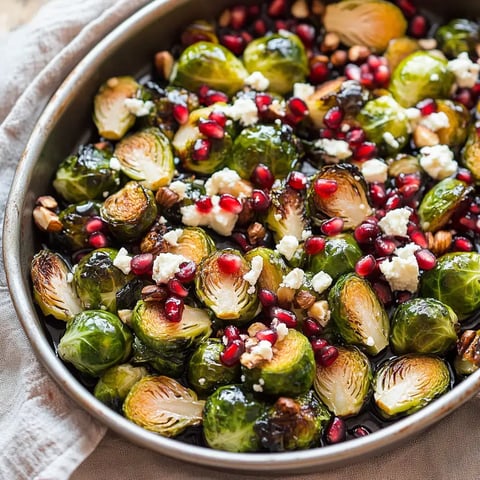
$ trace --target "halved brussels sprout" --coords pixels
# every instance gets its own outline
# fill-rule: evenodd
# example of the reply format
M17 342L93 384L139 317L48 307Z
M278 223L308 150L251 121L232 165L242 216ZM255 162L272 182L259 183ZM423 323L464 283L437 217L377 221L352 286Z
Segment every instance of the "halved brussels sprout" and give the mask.
M275 342L272 360L265 360L257 366L251 369L242 365L242 373L245 378L245 384L252 389L270 395L300 395L307 392L312 385L315 373L315 361L312 347L307 337L295 330L289 329L287 336L280 341Z
M126 361L129 357L131 352L132 336L129 330L114 313L101 310L86 310L73 317L67 324L66 330L58 345L58 353L61 359L72 364L78 371L94 376L100 376L110 367Z
M152 190L157 190L159 187L167 185L173 178L175 168L173 160L173 155L169 140L161 130L155 127L151 127L146 129L136 132L122 139L116 146L114 154L120 163L123 173L132 179L138 181L144 186Z
M171 253L184 256L184 257L193 261L198 265L203 259L211 254L215 249L215 245L213 240L205 231L205 230L199 227L187 227L183 229L177 241L177 245L168 244L168 251Z
M387 347L389 335L389 319L385 310L368 281L351 272L341 277L330 290L328 300L330 306L332 318L341 336L347 343L360 346L370 355L376 355Z
M390 91L398 102L404 107L412 107L425 98L448 98L455 79L454 74L447 69L447 60L438 55L425 51L419 51L411 54L402 60L393 72L389 88Z
M147 370L143 367L136 367L129 364L120 364L112 367L105 371L97 383L94 389L94 396L103 403L115 410L120 411L122 404L133 385L143 377L147 375Z
M454 311L448 306L432 298L417 298L406 301L398 306L393 316L391 326L390 342L394 352L398 354L411 353L431 354L444 355L455 346L457 340L458 318Z
M356 415L360 412L365 403L370 392L372 379L373 376L369 360L359 349L353 346L337 346L338 356L331 366L325 367L317 363L316 375L314 381L314 388L319 397L336 416L345 417Z
M242 277L251 269L250 263L243 257L239 251L232 249L226 249L217 251L203 260L198 269L195 281L196 295L219 319L242 323L253 319L257 312L259 305L256 288Z
M456 147L460 147L464 144L467 137L468 129L470 122L470 114L467 108L463 104L449 100L440 99L436 101L438 113L444 113L448 119L448 126L439 129L435 132L439 136L440 144L446 144L453 148Z
M228 385L218 388L206 401L203 414L203 429L206 442L211 448L233 452L256 452L260 446L259 439L255 431L256 422L262 415L265 409L265 405L239 385Z
M127 396L123 405L123 413L128 419L146 429L166 437L175 437L184 431L187 427L201 424L204 402L197 399L195 392L186 388L175 380L165 376L146 376L137 382L131 389Z
M468 131L468 135L467 140L463 149L461 153L461 163L470 170L474 179L476 184L480 183L480 135L478 130L476 126L472 125Z
M127 107L125 100L131 98L135 97L140 86L133 77L128 76L112 77L103 84L102 84L94 99L94 110L93 119L100 135L110 140L117 140L123 137L130 128L135 122L136 118Z
M108 225L114 236L120 240L127 241L131 241L137 239L151 226L155 219L157 214L157 208L154 196L151 190L134 181L130 181L123 188L114 194L109 196L101 207L100 212L102 218Z
M224 350L225 346L219 338L210 338L199 344L188 362L187 378L191 387L201 396L210 394L220 386L236 383L240 380L240 366L237 362L234 366L228 366L221 362L220 355Z
M282 95L286 94L292 90L294 83L303 82L308 72L308 62L306 53L302 42L299 37L286 31L282 31L282 33L277 33L255 39L248 44L243 55L244 63L249 73L257 71L261 72L269 81L269 90Z
M281 397L274 403L256 423L255 430L260 440L261 445L266 451L276 452L296 450L319 446L323 431L331 416L328 410L316 396L314 392L311 390L302 396L293 398Z
M53 182L53 186L58 193L66 200L71 203L81 202L86 200L103 199L107 194L112 193L118 189L120 184L119 170L111 167L111 152L105 149L100 149L93 145L85 145L80 147L77 154L67 157L59 166L56 172L56 176Z
M114 265L114 261L118 253L117 249L107 248L103 248L92 251L83 257L77 265L74 272L74 281L77 292L85 309L95 309L104 308L111 312L116 312L116 297L119 290L125 286L130 278Z
M437 357L417 354L409 354L391 359L384 363L375 374L373 382L375 404L384 418L391 418L401 415L409 415L419 410L444 393L449 389L451 381L450 372L446 363Z
M325 218L338 217L344 220L344 229L353 229L361 223L372 214L372 209L369 204L366 184L364 179L357 168L350 164L345 163L336 165L325 165L313 178L307 194L309 213L315 223L320 225ZM319 192L316 186L318 182L325 182L323 181L336 182L336 189L333 193L326 195Z
M170 79L171 84L186 88L192 91L197 91L200 86L207 84L210 88L220 90L231 96L243 87L244 81L248 74L242 62L229 50L221 45L205 41L201 41L191 45L184 50L174 66Z
M460 53L467 52L474 55L476 46L480 40L480 30L477 22L471 20L460 18L456 19L452 19L448 24L440 26L436 32L435 37L438 42L439 47L447 57L454 58L458 57Z
M420 292L423 297L432 297L451 307L457 315L460 320L475 312L480 306L480 254L475 252L455 252L453 253L448 253L437 259L436 266L432 269L423 273L420 284Z
M245 255L246 259L251 262L254 257L258 255L263 258L263 267L257 282L259 288L269 290L273 292L277 291L284 277L288 272L288 268L282 256L277 252L271 249L264 247L258 247L248 251Z
M66 321L82 311L81 303L70 277L72 277L71 269L60 255L47 249L43 249L34 256L31 265L31 276L33 287L34 299L41 309L44 315L51 315L56 319Z
M434 232L438 230L446 224L457 209L466 199L473 189L464 182L455 178L446 178L437 183L427 192L422 200L418 210L420 220L420 224L425 231Z
M453 365L457 375L469 375L478 370L480 366L480 330L465 330L459 340L457 348L457 354L454 359Z

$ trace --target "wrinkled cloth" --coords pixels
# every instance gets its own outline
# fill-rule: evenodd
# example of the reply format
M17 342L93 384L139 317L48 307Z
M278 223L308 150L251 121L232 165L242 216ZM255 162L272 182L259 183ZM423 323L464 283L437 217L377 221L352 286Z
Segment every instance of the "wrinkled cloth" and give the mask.
M0 480L83 480L100 479L135 480L156 478L165 479L222 479L241 480L253 477L242 474L224 473L172 459L134 445L106 429L65 395L37 361L15 314L8 292L2 262L0 275ZM0 125L0 211L4 212L4 206L14 170L34 124L49 98L68 73L78 62L104 35L133 12L145 4L147 0L56 0L47 4L31 23L0 39ZM427 479L472 480L480 478L480 398L475 398L423 434L379 457L366 459L360 463L317 474L275 475L280 480L288 478L338 480L395 479L410 480Z

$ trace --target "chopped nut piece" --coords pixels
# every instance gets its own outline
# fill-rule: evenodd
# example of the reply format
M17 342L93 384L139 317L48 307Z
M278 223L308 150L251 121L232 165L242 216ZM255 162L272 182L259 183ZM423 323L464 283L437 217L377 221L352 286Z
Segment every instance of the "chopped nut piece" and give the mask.
M230 23L232 15L230 9L225 9L221 14L218 20L218 25L223 28L228 27Z
M156 193L155 198L156 202L162 207L166 209L171 207L180 200L180 196L175 192L167 187L161 187Z
M476 331L470 330L466 330L462 335L459 340L457 346L457 350L459 354L466 360L471 362L478 367L480 367L480 337L478 336Z
M301 309L309 309L315 303L316 297L309 292L305 290L299 290L295 295L295 296L294 300L297 306Z
M154 60L155 67L159 75L160 75L165 79L169 79L173 68L174 63L174 59L172 55L169 51L160 51L155 55Z
M325 36L322 43L321 48L322 52L331 52L335 51L338 47L340 43L340 39L338 35L336 33L332 32L328 32Z
M425 126L423 125L418 125L415 129L413 133L413 139L416 146L420 148L422 147L438 145L441 142L437 134Z
M337 67L342 66L346 64L348 59L347 52L344 50L336 50L331 56L330 60L332 64L333 65Z
M153 285L147 285L141 290L142 299L147 302L152 301L164 301L168 296L168 291L165 286Z
M434 234L430 232L425 233L428 244L428 249L437 256L439 256L448 251L452 243L452 232L444 230L439 230Z
M265 227L261 224L257 222L254 222L249 226L247 230L247 234L249 241L252 245L256 244L263 239L266 233L266 231Z
M292 4L291 11L292 15L296 18L307 18L310 14L308 6L306 1L304 0L296 0L293 5Z
M277 296L279 305L283 308L289 308L291 304L295 297L295 290L291 288L282 286L278 288L277 292Z
M418 42L419 45L422 49L427 50L432 50L436 48L437 46L437 41L433 38L426 38L424 39L419 39Z
M37 198L36 205L44 207L50 210L55 210L58 206L58 204L55 198L51 196L47 195L43 196L41 196Z
M317 63L328 63L329 61L329 57L326 55L316 55L309 59L309 65L311 66Z
M353 45L348 51L348 57L349 61L354 62L359 62L366 59L371 53L370 49L368 47L361 45Z
M308 310L308 315L313 318L323 327L327 325L330 319L330 315L331 313L329 308L328 301L322 300L314 303Z
M63 228L63 226L59 219L58 215L52 211L42 206L37 206L33 211L33 215L34 221L36 225L40 230L48 232L60 232Z
M253 337L260 331L267 329L267 326L264 324L260 322L254 322L248 329L248 333L250 337Z
M313 0L312 2L311 9L313 14L317 15L321 15L323 14L325 10L325 6L323 2L320 0Z

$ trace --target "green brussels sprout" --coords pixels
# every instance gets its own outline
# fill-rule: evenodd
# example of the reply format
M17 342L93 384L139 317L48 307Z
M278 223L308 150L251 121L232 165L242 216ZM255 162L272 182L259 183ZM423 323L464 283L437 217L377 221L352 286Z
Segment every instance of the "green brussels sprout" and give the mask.
M259 288L269 290L273 292L276 292L283 280L283 277L288 274L288 268L282 256L277 252L266 247L256 247L245 254L246 259L251 262L255 256L260 256L263 260L263 267L257 282Z
M331 237L327 237L325 247L322 251L310 257L309 262L309 270L314 273L322 271L331 276L334 280L343 274L354 271L355 264L362 257L362 252L352 234L343 233Z
M434 232L438 230L448 223L451 217L472 191L472 187L467 185L466 183L455 178L446 178L434 185L425 195L422 200L418 210L420 224L425 231Z
M467 140L461 152L461 162L464 166L470 170L474 179L476 184L480 184L480 135L475 125L471 125L468 131L468 135Z
M392 418L402 415L409 415L419 410L444 393L449 389L451 381L450 371L446 363L437 357L417 354L409 354L387 360L376 372L373 380L374 398L375 403L381 415L386 418Z
M260 442L255 430L256 421L262 416L266 406L251 394L238 385L227 385L219 388L206 399L203 415L203 427L204 435L207 445L214 449L235 452L254 452L260 449Z
M213 239L205 232L205 230L199 227L187 227L183 229L181 234L177 240L176 245L168 244L168 252L178 255L181 255L190 260L194 261L197 265L201 263L202 260L214 252L215 246Z
M332 416L328 410L316 396L314 392L311 390L305 394L297 398L280 397L264 414L256 423L255 430L260 440L260 445L267 451L276 452L306 449L311 447L320 446L320 441L323 431Z
M118 77L112 77L102 84L94 99L94 110L93 119L100 136L110 140L118 140L123 137L130 128L134 125L136 118L127 107L125 100L131 98L135 98L140 86L133 77L127 76L122 76Z
M360 346L370 355L376 355L387 347L389 334L389 319L385 310L368 281L350 272L339 278L332 288L329 293L328 300L331 310L331 315L340 335L347 343Z
M201 424L204 402L197 399L195 392L186 388L175 380L165 376L146 376L139 380L130 390L123 404L123 412L126 418L145 429L166 437L175 437L184 431L187 427Z
M197 91L200 86L207 84L211 88L222 91L231 96L244 86L244 80L249 74L240 60L230 51L221 45L205 41L201 41L191 45L184 50L174 66L170 79L171 84L182 87L192 91Z
M358 168L351 164L344 163L336 165L325 165L313 178L307 194L308 213L316 224L321 224L325 219L333 217L338 217L342 219L344 223L344 229L353 229L363 222L373 211L369 204L366 183ZM320 182L325 182L327 181L336 182L336 190L328 195L324 194L317 186Z
M447 67L447 60L433 53L425 51L419 51L409 55L400 62L393 72L389 87L390 91L399 104L404 107L412 107L425 98L448 98L455 79L454 75Z
M475 252L455 252L453 253L448 253L437 259L436 266L432 269L423 273L420 283L420 292L421 296L434 298L451 307L455 312L460 320L475 312L480 306L480 254Z
M250 179L251 176L256 166L261 163L269 167L273 174L277 178L285 178L293 169L299 159L299 153L300 149L298 139L293 132L292 128L286 125L264 125L258 124L243 129L236 138L234 142L231 154L228 159L227 166L236 171L243 179Z
M214 338L210 338L199 344L188 362L187 375L190 386L201 396L210 394L221 386L236 383L240 380L240 367L238 363L232 366L227 366L221 362L220 357L221 352L226 348L220 339Z
M81 301L78 297L73 284L69 278L72 274L70 268L60 255L47 249L43 249L34 256L31 265L31 276L33 287L34 299L41 309L44 315L51 315L56 319L66 321L82 311Z
M67 158L59 165L53 182L53 186L58 193L66 200L71 203L81 202L86 200L103 199L107 194L115 191L119 188L120 182L119 170L111 167L110 161L112 157L108 150L102 150L93 145L85 145L80 147L78 153Z
M198 268L195 281L195 288L197 296L219 319L239 323L243 323L254 318L259 307L259 302L257 294L257 286L253 287L248 281L243 278L251 269L251 265L242 255L239 251L232 249L224 249L215 252L203 260Z
M331 366L325 367L318 363L314 382L314 388L317 394L325 404L336 416L345 417L356 415L360 412L365 403L370 392L373 375L368 357L354 346L337 346L338 356Z
M116 365L106 370L101 376L94 389L94 396L104 404L117 411L121 411L121 407L128 393L134 384L147 374L147 370L143 367L136 367L129 364Z
M467 52L470 54L475 54L475 48L480 40L480 32L478 23L467 19L452 19L448 24L440 26L436 32L435 35L439 47L447 57L454 58L458 57L460 53Z
M463 146L467 138L469 123L470 125L470 113L466 107L462 104L451 100L444 100L440 99L436 101L437 113L444 113L448 119L448 126L439 129L435 132L438 136L441 144L448 145L453 148Z
M102 310L85 310L72 318L67 324L66 330L58 345L58 353L61 359L71 364L81 372L93 376L101 376L108 368L126 361L129 357L131 352L132 336L129 330L115 314Z
M387 60L390 71L394 71L400 62L409 55L421 49L417 40L406 36L402 37L394 38L389 42L386 50L384 54L385 59Z
M195 42L199 38L203 39L215 44L219 44L218 38L215 32L215 23L204 20L196 20L183 29L181 36L181 40L183 45L189 45Z
M161 130L155 127L151 127L146 129L136 132L124 138L116 145L114 154L120 163L122 171L130 178L137 181L150 190L156 190L160 187L167 185L172 180L174 173L174 169L173 154L169 139L163 134Z
M117 239L125 241L131 241L137 239L151 226L155 219L157 214L157 208L153 192L136 181L132 181L127 183L124 187L114 194L109 196L100 208L100 213L103 220L107 223L110 230Z
M398 306L392 318L390 338L390 343L395 353L399 354L410 353L431 354L444 355L455 346L457 340L458 320L457 316L451 308L437 300L430 298L416 298L406 301Z
M241 359L243 375L247 386L255 391L261 391L268 395L300 395L307 392L311 388L315 373L315 361L312 347L307 337L295 330L289 329L287 336L280 341L276 341L272 359L262 361L259 365L248 369L244 358Z
M480 366L480 330L465 330L462 334L459 340L456 355L453 364L456 374L464 376L469 375L478 370Z
M118 253L117 249L109 248L100 248L92 251L83 257L77 265L74 272L74 281L77 292L85 309L95 309L104 308L111 312L116 312L116 298L118 291L126 285L130 278L114 265L114 261Z
M356 118L360 125L364 130L368 140L375 143L380 150L388 155L392 155L398 152L407 144L409 137L409 125L408 118L398 99L398 102L388 94L368 101L359 113Z

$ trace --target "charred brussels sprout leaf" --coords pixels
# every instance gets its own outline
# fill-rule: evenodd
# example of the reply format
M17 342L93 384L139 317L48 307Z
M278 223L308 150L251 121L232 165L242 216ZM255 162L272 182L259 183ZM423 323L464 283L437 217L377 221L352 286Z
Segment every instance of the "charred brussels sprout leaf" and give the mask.
M168 244L168 252L178 255L183 255L184 257L193 261L198 265L205 258L215 251L215 245L213 240L201 227L188 227L184 228L175 245Z
M258 247L248 251L245 255L246 259L251 262L254 257L258 255L263 259L263 268L257 282L259 288L265 289L276 292L283 280L283 277L288 274L289 269L281 255L277 252L271 249L264 247Z
M476 184L480 183L480 136L478 131L474 124L469 129L468 137L465 145L461 153L461 160L462 164L470 170L475 180Z
M130 355L132 342L132 336L130 332L117 316L112 313L101 310L85 310L74 317L68 322L66 330L58 345L58 353L61 359L72 364L78 371L94 376L101 376L108 368L127 360Z
M200 86L207 85L211 88L219 90L232 95L242 88L248 73L240 60L230 51L221 45L205 41L201 41L191 45L184 50L174 67L170 80L173 85L179 86L196 92Z
M131 389L127 396L123 405L123 412L128 419L146 429L166 437L175 437L184 431L187 427L201 424L204 402L197 399L195 392L183 386L175 380L165 376L146 376L137 382Z
M269 81L269 90L276 93L283 95L291 91L295 82L303 82L308 72L308 61L304 46L301 41L296 35L288 33L283 34L273 34L253 40L247 46L243 55L245 66L250 73L257 71L261 72Z
M413 354L409 354L389 360L384 363L376 373L373 382L375 404L384 418L391 418L402 415L409 415L419 410L444 393L449 389L451 380L449 369L445 363L439 358L432 356Z
M114 236L120 240L129 241L137 239L151 226L155 219L157 214L157 208L154 196L151 190L134 181L129 182L120 190L106 199L100 210L101 217L108 225Z
M239 385L228 385L218 388L206 401L204 410L203 425L205 440L210 447L215 449L233 452L251 452L258 451L260 446L258 437L255 431L256 422L262 415L265 409L265 405L254 398L253 394L247 392Z
M440 27L435 34L439 47L447 57L453 58L458 57L460 53L465 52L471 54L475 54L475 48L480 39L480 32L478 23L467 19L453 19L447 24Z
M59 320L67 321L82 310L80 300L77 295L74 286L69 277L72 275L70 268L60 255L49 250L45 249L37 253L32 260L31 269L31 276L35 301L40 307L44 315L50 315Z
M369 360L358 348L351 346L336 346L339 354L331 366L323 367L318 363L314 383L315 391L326 405L336 416L345 417L356 415L360 412L370 392L372 379L373 376Z

